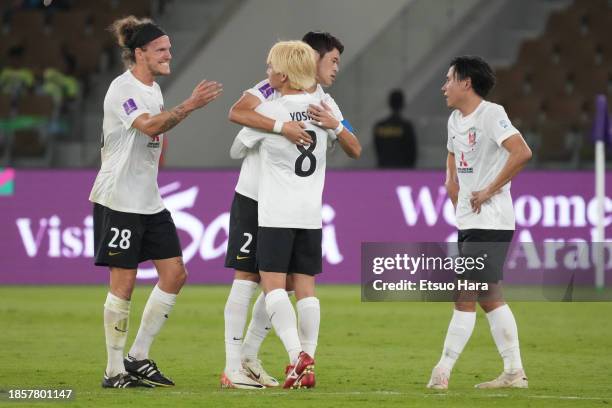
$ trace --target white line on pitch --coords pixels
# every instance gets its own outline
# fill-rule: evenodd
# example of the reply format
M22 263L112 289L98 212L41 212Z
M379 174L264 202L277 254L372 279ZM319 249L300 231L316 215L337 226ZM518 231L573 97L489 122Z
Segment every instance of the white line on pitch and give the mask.
M612 400L612 396L602 397L578 396L542 395L522 395L518 393L514 394L468 394L455 392L443 393L416 393L393 391L357 391L335 392L324 392L314 391L311 395L346 396L378 395L424 397L440 397L445 398L464 397L477 399L482 398L506 398L510 397L517 398L543 399L560 400ZM230 397L235 396L255 395L270 396L290 396L296 393L303 396L312 391L303 390L303 392L298 391L287 391L283 392L275 391L251 390L229 391L230 390L220 391L215 390L207 392L181 391L168 391L167 394L178 395L188 395L223 394ZM108 395L108 393L83 391L75 393L77 397L83 395Z
M528 396L528 398L550 399L555 399L576 400L605 400L612 399L612 397L591 397L569 396L561 396L539 395L530 395L532 396Z

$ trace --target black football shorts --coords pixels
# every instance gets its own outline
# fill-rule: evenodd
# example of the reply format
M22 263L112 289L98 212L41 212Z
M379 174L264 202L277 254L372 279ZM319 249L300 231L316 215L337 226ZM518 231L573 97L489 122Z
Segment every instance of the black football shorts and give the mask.
M231 208L230 215L229 234L227 251L225 261L225 267L246 272L258 273L256 253L257 243L258 221L258 202L239 193L235 193Z
M96 203L94 203L94 233L95 265L116 267L128 269L136 269L139 263L149 260L167 259L182 256L182 251L176 228L169 211L165 209L157 214L139 214L116 211Z

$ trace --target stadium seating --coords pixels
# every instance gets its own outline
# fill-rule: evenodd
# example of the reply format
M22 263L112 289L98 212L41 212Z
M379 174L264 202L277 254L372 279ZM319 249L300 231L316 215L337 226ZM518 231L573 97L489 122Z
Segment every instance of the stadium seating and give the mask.
M510 117L512 117L517 127L521 129L533 130L537 128L544 118L543 104L543 100L540 96L534 95L529 95L517 98L510 98L506 101L502 100L500 101L506 108Z
M10 141L11 133L7 130L8 120L12 115L13 113L11 97L7 95L0 94L0 165L8 165L8 154L10 146Z
M535 134L535 159L537 164L545 165L549 162L582 164L592 163L592 148L588 142L593 116L593 102L596 94L605 94L612 98L612 48L609 41L612 36L612 8L608 0L576 0L565 9L554 12L547 21L545 31L539 37L525 40L520 48L516 62L512 66L496 69L498 84L491 99L505 105L513 119L520 128Z
M0 95L0 116L4 121L4 129L0 130L0 156L5 164L13 164L21 157L36 157L47 162L51 153L49 149L55 130L70 128L57 126L58 122L69 123L61 118L61 112L79 110L82 95L71 93L69 98L57 94L62 92L62 86L53 88L55 92L50 96L45 73L49 68L78 79L86 97L91 77L102 69L111 67L112 63L117 61L112 38L107 28L114 19L128 14L151 15L151 0L117 1L113 0L65 2L61 7L40 8L16 7L20 2L4 2L0 4L0 12L3 17L3 25L0 34L0 73L4 68L25 69L34 75L34 84L10 88L10 95ZM72 102L71 108L65 105ZM12 128L17 122L17 129Z
M524 41L513 65L496 69L498 83L491 96L492 100L504 104L521 130L533 133L535 139L543 137L545 121L564 120L558 125L545 129L550 138L550 128L563 127L562 134L581 139L588 137L592 118L592 100L596 94L603 93L612 98L612 46L609 40L612 36L612 8L609 0L575 0L564 9L554 11L550 16L541 35ZM87 97L92 78L99 73L116 67L119 62L118 53L107 28L114 19L129 14L142 16L151 15L152 5L161 5L164 1L152 2L148 0L98 0L94 1L66 1L61 8L14 8L18 1L5 1L0 4L3 22L0 32L0 73L4 67L29 69L36 78L34 85L27 87L19 96L20 100L27 100L42 91L43 73L49 67L79 79L83 92L71 103L69 98L55 99L54 112L65 112L67 103L79 109L81 97ZM550 143L539 143L561 150L544 158L536 154L535 164L552 160L556 157L565 157L564 143ZM5 153L6 138L3 134L4 142L0 142L0 156ZM582 150L574 155L589 157L589 152L583 154ZM15 115L23 114L16 109Z
M47 154L50 154L48 147L50 140L48 128L48 123L45 119L52 119L56 113L54 102L50 96L44 95L30 95L26 98L22 98L18 101L17 108L19 115L32 118L33 126L14 130L14 140L11 153L11 157L17 159L23 157L43 157Z

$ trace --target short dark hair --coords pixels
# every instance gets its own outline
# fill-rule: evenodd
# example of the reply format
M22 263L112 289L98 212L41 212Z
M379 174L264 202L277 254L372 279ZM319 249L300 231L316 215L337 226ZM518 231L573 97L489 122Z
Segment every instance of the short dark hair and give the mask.
M401 89L394 89L389 95L389 104L390 108L394 111L400 111L404 106L404 95Z
M337 48L341 55L345 47L344 46L339 39L327 32L315 31L310 31L303 36L302 41L303 41L310 45L313 49L319 53L320 57L322 57L327 53L332 51Z
M449 65L454 68L454 75L459 80L464 80L469 78L473 89L480 97L485 98L494 86L496 81L495 75L489 64L480 57L476 56L460 56L454 58Z

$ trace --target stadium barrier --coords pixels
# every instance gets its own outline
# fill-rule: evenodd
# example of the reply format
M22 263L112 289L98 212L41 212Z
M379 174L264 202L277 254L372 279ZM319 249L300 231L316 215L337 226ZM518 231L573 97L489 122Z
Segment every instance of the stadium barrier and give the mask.
M34 170L1 169L0 177L0 284L98 284L108 282L107 269L93 266L93 236L92 205L87 198L96 175L96 171ZM443 242L457 240L453 207L445 192L443 172L404 171L328 171L323 201L323 239L324 271L317 280L322 283L360 283L361 243L366 242ZM190 274L189 284L230 283L233 273L223 267L226 248L230 206L238 174L234 171L162 171L159 176L160 189L167 208L171 211L182 241L184 258ZM512 184L517 230L514 237L515 241L573 240L594 241L598 216L592 172L525 172L518 176ZM604 232L609 238L612 234L612 198L604 197ZM155 277L151 263L142 265L138 277L146 282Z

